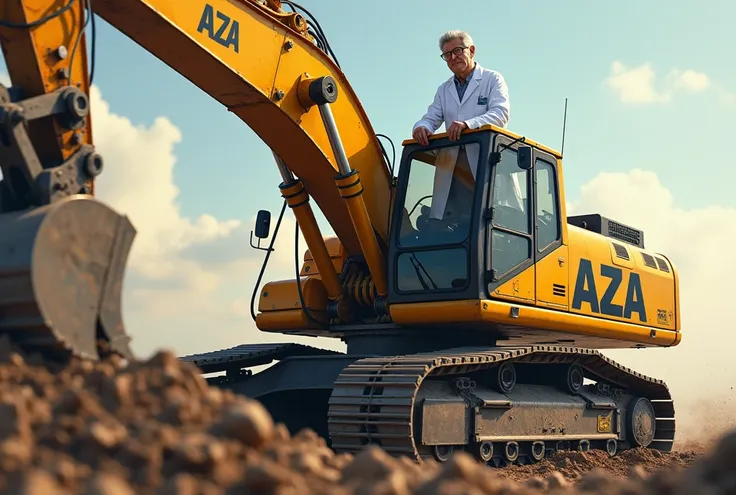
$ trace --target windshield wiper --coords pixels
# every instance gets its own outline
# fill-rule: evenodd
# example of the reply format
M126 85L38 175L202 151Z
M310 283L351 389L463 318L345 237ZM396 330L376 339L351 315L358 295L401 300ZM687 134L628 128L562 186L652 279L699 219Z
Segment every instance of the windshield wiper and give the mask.
M416 274L420 282L425 290L429 290L429 287L420 271L420 267L424 272L432 285L434 289L438 289L436 284L430 275L419 260L417 259L415 254L411 252L410 259L412 264L414 268Z
M521 141L525 141L525 136L521 136L513 141L507 145L503 144L499 146L499 153L508 148Z

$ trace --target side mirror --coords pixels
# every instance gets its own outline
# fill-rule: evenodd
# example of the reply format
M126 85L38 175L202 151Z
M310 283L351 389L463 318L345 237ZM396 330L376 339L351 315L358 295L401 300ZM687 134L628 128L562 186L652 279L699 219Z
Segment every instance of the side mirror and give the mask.
M520 168L524 170L530 170L532 167L532 148L529 146L519 146L517 154L517 163Z
M270 225L271 215L268 210L260 210L257 215L256 223L255 228L255 235L260 239L264 239L268 237L270 232Z
M255 224L255 235L259 240L257 245L253 245L253 239L254 231L251 231L250 238L250 244L252 248L267 251L269 249L260 247L260 239L264 239L268 237L270 233L270 227L271 215L268 210L259 210Z

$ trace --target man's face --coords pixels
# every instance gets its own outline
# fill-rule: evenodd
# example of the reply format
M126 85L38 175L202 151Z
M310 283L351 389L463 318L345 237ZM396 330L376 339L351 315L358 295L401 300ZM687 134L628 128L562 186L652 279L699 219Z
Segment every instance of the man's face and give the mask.
M473 64L473 59L475 48L474 46L464 47L461 39L456 38L444 44L442 50L443 57L447 57L446 62L450 70L457 75L462 75L472 68ZM458 52L458 51L462 52L459 55L453 52Z

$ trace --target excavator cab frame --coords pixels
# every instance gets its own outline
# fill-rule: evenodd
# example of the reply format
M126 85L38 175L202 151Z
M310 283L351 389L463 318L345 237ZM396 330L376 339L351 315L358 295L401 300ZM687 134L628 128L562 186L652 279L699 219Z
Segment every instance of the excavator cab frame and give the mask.
M561 217L561 188L557 157L542 147L494 126L486 126L461 135L458 141L451 141L445 133L433 137L427 147L413 141L406 141L401 158L392 225L388 267L390 285L389 304L492 298L498 287L527 270L562 245L566 236ZM537 203L539 187L544 188L552 212L543 211ZM444 205L441 212L424 202L438 197ZM537 184L538 168L543 166L547 180L544 185ZM443 153L447 162L457 162L451 171L441 162ZM439 284L434 275L450 271ZM417 194L414 189L421 189L429 194ZM449 203L454 200L455 211ZM423 213L415 214L419 207Z
M491 129L478 132L463 133L457 141L452 141L444 134L432 139L426 147L414 142L405 143L401 159L391 227L391 242L388 256L389 304L446 300L477 299L482 288L483 245L481 233L484 229L483 212L488 190L488 172L492 169L491 151L496 134ZM470 154L467 150L474 147L476 154L472 165L467 158ZM444 199L447 204L444 208L433 207ZM473 166L477 170L474 178L470 170ZM424 204L426 200L431 200L431 205Z

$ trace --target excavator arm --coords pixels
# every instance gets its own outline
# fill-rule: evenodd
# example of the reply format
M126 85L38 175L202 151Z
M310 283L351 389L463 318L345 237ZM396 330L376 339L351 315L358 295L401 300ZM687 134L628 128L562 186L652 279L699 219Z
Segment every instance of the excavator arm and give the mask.
M245 0L197 0L185 3L168 0L3 0L0 9L0 40L12 87L0 87L1 182L0 186L2 247L18 255L0 259L0 283L8 289L0 292L0 331L14 334L17 341L28 346L97 358L101 341L126 356L130 353L120 314L120 296L125 262L136 231L127 219L93 198L95 178L104 169L104 158L94 150L89 92L94 72L94 12L237 115L271 148L283 180L279 189L296 216L328 297L335 303L335 314L347 322L351 313L308 199L313 198L334 230L347 255L363 259L369 272L370 288L378 297L387 295L385 261L393 180L380 143L359 101L333 58L319 26L281 7L292 2ZM134 75L134 68L124 68L126 75ZM86 32L88 24L92 27L91 41ZM93 55L86 55L89 40ZM24 289L20 296L12 284Z

